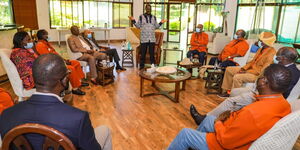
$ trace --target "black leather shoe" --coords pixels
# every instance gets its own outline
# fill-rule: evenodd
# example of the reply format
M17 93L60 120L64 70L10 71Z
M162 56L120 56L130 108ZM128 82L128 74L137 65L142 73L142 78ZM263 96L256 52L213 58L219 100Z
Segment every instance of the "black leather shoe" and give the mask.
M89 86L89 83L83 82L81 82L81 86L84 87Z
M121 67L120 65L120 67L116 67L116 70L125 71L126 69Z
M206 115L202 115L199 113L198 112L193 104L190 106L190 113L192 117L197 125L200 125L203 120L205 119Z
M84 92L79 89L75 90L72 90L72 93L76 95L85 95L85 92Z

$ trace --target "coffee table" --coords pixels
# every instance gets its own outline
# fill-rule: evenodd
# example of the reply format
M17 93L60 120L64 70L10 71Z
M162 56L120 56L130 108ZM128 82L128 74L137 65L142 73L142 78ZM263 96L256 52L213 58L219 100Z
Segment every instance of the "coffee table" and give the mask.
M109 84L113 82L114 82L114 77L113 72L114 68L114 64L113 62L109 62L105 65L104 66L99 62L97 65L97 70L98 74L97 81L100 85L104 86Z
M146 96L159 95L163 95L165 96L174 102L178 103L179 102L180 86L181 81L182 83L182 89L180 90L185 90L186 80L190 78L191 77L191 73L178 69L177 68L177 72L173 74L161 74L156 72L152 73L146 71L146 69L142 69L139 73L140 78L141 76L140 85L140 96L142 97ZM160 88L156 85L156 82L163 83L175 83L175 91L165 91ZM154 87L158 92L151 93L145 94L143 92L144 84L144 80L147 80L152 82L152 87ZM175 96L174 97L169 94L173 93L175 92Z

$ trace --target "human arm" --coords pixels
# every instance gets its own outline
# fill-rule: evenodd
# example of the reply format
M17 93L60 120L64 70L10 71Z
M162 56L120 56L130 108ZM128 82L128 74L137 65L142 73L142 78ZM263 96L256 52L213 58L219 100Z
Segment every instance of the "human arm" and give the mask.
M79 129L80 131L78 137L79 148L82 150L101 150L101 146L100 145L96 139L94 130L91 124L91 122L89 116L87 112L86 111L81 121L81 123Z
M238 147L242 146L251 142L258 138L260 134L257 134L259 128L257 127L252 115L248 110L241 110L240 112L236 112L232 113L229 119L224 123L221 121L216 121L215 126L215 131L217 140L223 148L228 149L234 149Z
M136 21L132 16L128 16L128 17L132 22L135 27L140 29L142 26L142 22L141 17L140 15L139 19L137 23Z
M71 51L76 53L77 52L87 53L88 51L88 50L84 48L80 42L79 38L77 41L75 38L69 37L67 40L69 47Z
M157 20L155 16L154 15L155 23L154 24L156 29L160 28L162 24L166 22L167 20L166 19L162 19L161 22L157 23Z

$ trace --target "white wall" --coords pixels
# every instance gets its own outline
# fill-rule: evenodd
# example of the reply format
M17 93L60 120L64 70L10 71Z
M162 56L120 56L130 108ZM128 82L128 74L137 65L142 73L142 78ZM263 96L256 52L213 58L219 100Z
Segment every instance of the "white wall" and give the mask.
M36 0L37 12L38 19L39 29L44 29L48 31L51 38L51 41L58 41L58 34L57 30L53 29L50 29L49 7L49 5L48 0ZM137 19L139 15L143 13L143 0L133 0L133 16ZM110 38L113 39L125 39L125 29L114 29L111 31L111 35ZM104 39L104 33L100 32L98 32L96 36L97 40L101 40ZM64 40L64 36L62 36L61 38L63 42Z
M232 35L236 32L234 31L235 27L236 16L237 10L237 0L227 0L225 6L225 11L229 11L228 18L227 16L228 32L228 36L233 37Z

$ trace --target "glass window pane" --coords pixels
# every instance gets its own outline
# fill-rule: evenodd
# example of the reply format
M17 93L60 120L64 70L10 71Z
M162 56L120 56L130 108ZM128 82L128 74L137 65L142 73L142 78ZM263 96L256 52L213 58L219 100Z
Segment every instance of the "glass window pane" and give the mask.
M181 9L181 5L179 4L171 4L170 7L170 12L169 21L170 25L169 26L169 30L180 30L181 26L180 28L180 19L181 11L180 13Z
M295 42L297 26L299 21L300 13L300 7L298 6L287 6L283 8L283 12L281 16L280 24L279 28L278 41L283 42L289 43L293 43Z
M198 5L197 8L197 24L203 24L204 26L204 30L207 31L212 31L216 29L217 28L222 28L222 24L223 20L222 18L223 18L221 14L223 7L223 5Z
M179 42L180 38L180 32L169 32L169 41L172 42Z
M1 0L0 3L0 24L13 24L13 18L11 4L10 0Z
M254 13L255 11L255 7L253 6L239 6L238 9L238 13L237 24L236 29L245 29L243 30L248 31L250 30L252 26L251 26L253 22Z

